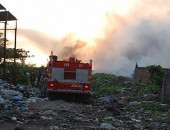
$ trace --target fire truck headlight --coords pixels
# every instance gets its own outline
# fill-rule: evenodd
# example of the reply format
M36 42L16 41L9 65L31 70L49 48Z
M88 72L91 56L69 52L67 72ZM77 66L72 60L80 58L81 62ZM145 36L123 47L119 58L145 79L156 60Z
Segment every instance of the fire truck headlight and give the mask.
M86 84L85 89L88 89L88 86Z
M52 83L49 85L52 87L55 85Z

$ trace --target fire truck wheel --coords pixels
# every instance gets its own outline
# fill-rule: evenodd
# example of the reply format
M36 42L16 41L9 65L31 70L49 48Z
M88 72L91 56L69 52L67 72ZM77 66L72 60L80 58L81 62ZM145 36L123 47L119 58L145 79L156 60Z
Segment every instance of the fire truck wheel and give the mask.
M56 97L55 92L47 92L47 95L48 99L52 101L56 99Z
M82 102L87 103L91 102L90 101L90 94L84 94L86 95L82 95L81 98Z

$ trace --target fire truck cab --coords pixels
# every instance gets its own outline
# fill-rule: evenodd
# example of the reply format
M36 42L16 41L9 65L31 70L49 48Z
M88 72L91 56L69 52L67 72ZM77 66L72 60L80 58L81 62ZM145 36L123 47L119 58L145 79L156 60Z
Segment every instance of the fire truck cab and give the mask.
M52 56L49 56L50 60L47 65L48 83L47 90L49 99L54 99L58 94L58 96L71 95L82 100L84 100L88 102L90 99L91 87L92 69L92 61L91 59L89 63L82 63L81 60L75 59L74 57L70 57L69 59L61 61L58 61L58 57L54 55L50 55Z

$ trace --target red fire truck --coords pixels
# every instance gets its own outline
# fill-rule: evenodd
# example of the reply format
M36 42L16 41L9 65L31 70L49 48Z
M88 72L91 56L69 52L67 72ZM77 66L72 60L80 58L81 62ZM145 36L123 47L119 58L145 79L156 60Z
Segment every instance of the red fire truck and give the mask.
M81 60L75 59L74 57L70 57L69 59L61 61L58 60L58 57L52 54L53 55L49 56L50 60L47 66L48 82L47 92L48 94L48 98L52 100L56 99L56 97L64 97L75 98L72 100L89 102L90 98L91 88L92 68L92 61L91 59L89 63L82 63Z

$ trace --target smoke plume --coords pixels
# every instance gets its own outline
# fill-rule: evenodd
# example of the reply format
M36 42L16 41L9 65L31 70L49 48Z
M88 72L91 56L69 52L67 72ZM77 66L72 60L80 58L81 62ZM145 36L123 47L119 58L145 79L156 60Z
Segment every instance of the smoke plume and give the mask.
M170 21L169 23L170 15L170 10L168 7L170 6L170 2L166 1L166 4L160 0L144 0L139 3L125 16L118 16L114 13L110 13L106 15L108 23L107 27L105 30L105 37L97 42L97 47L94 49L95 53L93 54L94 64L96 68L96 71L104 72L113 73L124 75L128 75L129 76L134 73L135 65L137 61L139 66L145 66L154 64L159 65L165 68L170 68L170 62L168 59L167 61L170 50Z
M42 32L30 29L19 28L18 30L18 34L19 36L27 39L26 41L28 42L24 43L21 42L23 41L19 41L19 45L20 44L19 46L21 46L26 44L28 46L33 46L38 49L39 49L45 53L47 53L48 54L52 49L55 45L57 41L58 40L54 39L50 36ZM25 42L25 40L23 40L24 42Z
M86 45L86 43L82 41L78 40L77 40L75 44L76 45L70 46L65 46L61 51L59 54L59 58L60 57L63 59L65 59L69 57L76 57L74 58L80 57L81 53L81 51Z
M143 0L137 2L133 8L125 15L119 15L114 12L107 12L105 16L107 23L103 32L103 37L96 37L94 46L88 46L88 43L80 39L76 39L73 34L69 34L62 39L55 39L45 34L32 30L26 30L24 29L20 30L19 35L27 38L39 49L48 54L52 49L61 59L66 58L70 56L74 56L87 61L91 59L93 60L93 66L94 72L101 72L112 73L122 75L131 76L134 72L136 62L140 66L146 66L154 64L160 65L164 68L170 68L170 60L168 60L170 52L170 5L170 1L154 0Z

